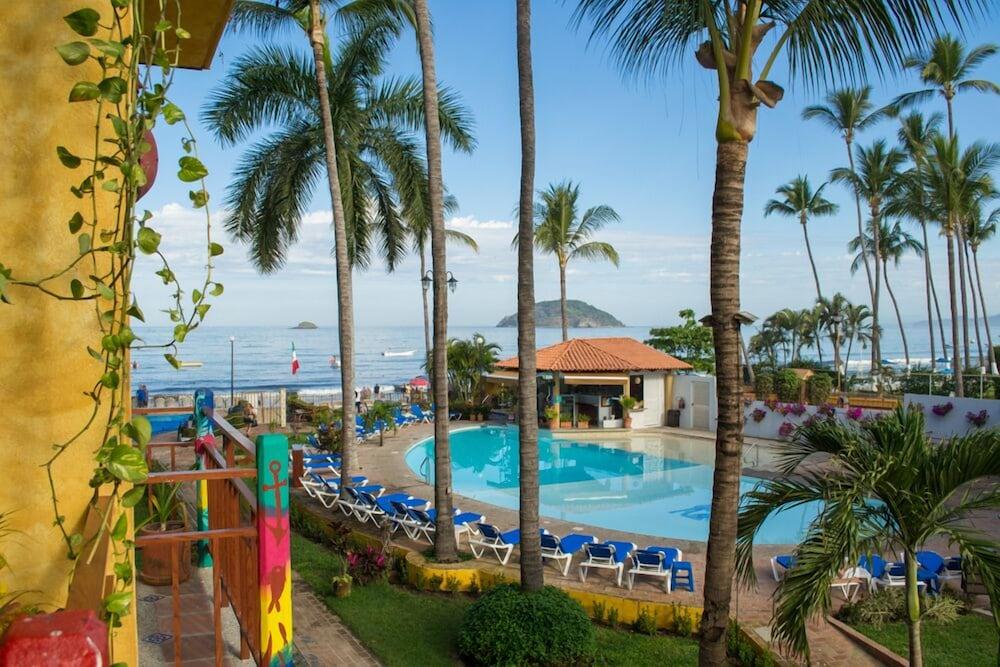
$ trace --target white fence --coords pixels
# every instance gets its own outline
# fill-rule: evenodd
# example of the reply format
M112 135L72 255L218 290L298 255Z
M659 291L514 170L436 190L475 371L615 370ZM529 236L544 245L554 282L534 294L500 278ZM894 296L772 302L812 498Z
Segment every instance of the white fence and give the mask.
M963 435L979 428L989 428L1000 427L1000 401L991 399L961 398L914 394L904 394L904 404L918 404L923 407L928 435L935 438L946 438L954 436ZM983 423L979 425L972 420L979 420L981 416Z
M814 418L821 409L819 406L780 402L768 404L763 401L755 400L744 406L744 415L745 419L744 436L775 440L784 439L796 428L807 422L810 418ZM845 423L884 413L882 410L834 407L821 408L832 411L834 418ZM821 414L825 418L828 414Z
M238 404L242 400L250 403L254 407L259 425L274 423L282 427L287 426L286 411L286 389L279 390L239 391L235 392L231 401L229 392L215 392L215 408L224 412L228 411L232 404ZM155 408L172 408L176 407L193 408L193 392L189 394L166 394L150 395L148 402L148 407Z

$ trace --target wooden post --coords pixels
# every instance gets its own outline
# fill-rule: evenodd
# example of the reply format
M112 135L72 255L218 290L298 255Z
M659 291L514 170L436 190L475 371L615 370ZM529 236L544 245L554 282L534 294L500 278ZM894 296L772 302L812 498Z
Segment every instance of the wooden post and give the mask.
M261 667L267 667L291 664L292 626L292 603L291 588L288 468L289 453L287 436L280 434L267 434L256 437L257 484L258 504L257 518L258 540L258 568L260 592L260 637Z
M304 475L304 453L301 445L297 445L292 448L292 477L291 482L292 486L298 488L302 486L301 479Z

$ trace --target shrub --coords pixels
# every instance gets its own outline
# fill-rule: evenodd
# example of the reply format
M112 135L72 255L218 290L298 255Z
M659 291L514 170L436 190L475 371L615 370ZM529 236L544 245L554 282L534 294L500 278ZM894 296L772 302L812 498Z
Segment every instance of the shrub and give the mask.
M933 596L923 596L923 614L924 618L944 624L954 623L958 617L968 611L968 603L945 590L941 594Z
M539 592L523 593L514 585L507 584L494 587L471 605L461 625L458 637L458 652L472 664L489 665L569 665L589 662L595 648L595 631L583 608L562 590L547 585Z
M789 402L798 401L800 397L801 382L793 370L789 369L783 369L775 375L775 390L779 400Z
M639 612L633 626L637 633L649 635L655 635L657 631L656 619L654 614L644 607L640 607Z
M727 637L728 655L735 660L736 664L746 667L774 667L775 663L774 658L769 654L762 655L755 646L743 633L735 620L731 620Z
M755 377L755 392L759 400L766 400L768 397L774 390L775 379L773 374L769 372L760 372Z
M349 551L346 558L348 566L348 572L356 582L362 585L380 579L385 576L388 564L385 554L380 550L370 545L360 551Z
M808 386L808 396L810 404L821 405L826 403L832 391L832 380L828 375L822 374L816 374L809 379Z
M297 501L292 500L289 507L289 520L291 528L303 536L328 548L337 553L345 553L351 530L345 525L337 522L324 520L306 509Z
M904 619L906 614L906 603L902 588L885 588L869 595L854 603L845 604L837 615L840 619L851 624L862 624L880 627L886 624Z

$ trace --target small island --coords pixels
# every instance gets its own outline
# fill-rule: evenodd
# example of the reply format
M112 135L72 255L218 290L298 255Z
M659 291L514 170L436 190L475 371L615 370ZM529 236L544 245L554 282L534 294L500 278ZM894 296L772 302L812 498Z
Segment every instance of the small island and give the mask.
M623 323L609 313L580 300L567 300L567 316L569 328L588 328L625 327ZM541 301L535 304L536 326L546 328L552 327L556 328L561 327L561 309L559 300ZM516 313L504 318L498 323L497 327L516 327L517 323Z
M307 330L318 329L318 327L315 323L308 321L302 321L297 325L291 328L294 330Z

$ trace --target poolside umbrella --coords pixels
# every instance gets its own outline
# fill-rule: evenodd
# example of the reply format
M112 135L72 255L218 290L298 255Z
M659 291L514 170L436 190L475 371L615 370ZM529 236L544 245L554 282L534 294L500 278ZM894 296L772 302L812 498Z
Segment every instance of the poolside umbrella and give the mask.
M408 383L412 388L417 389L425 389L429 388L429 381L424 376L418 376L411 379Z

